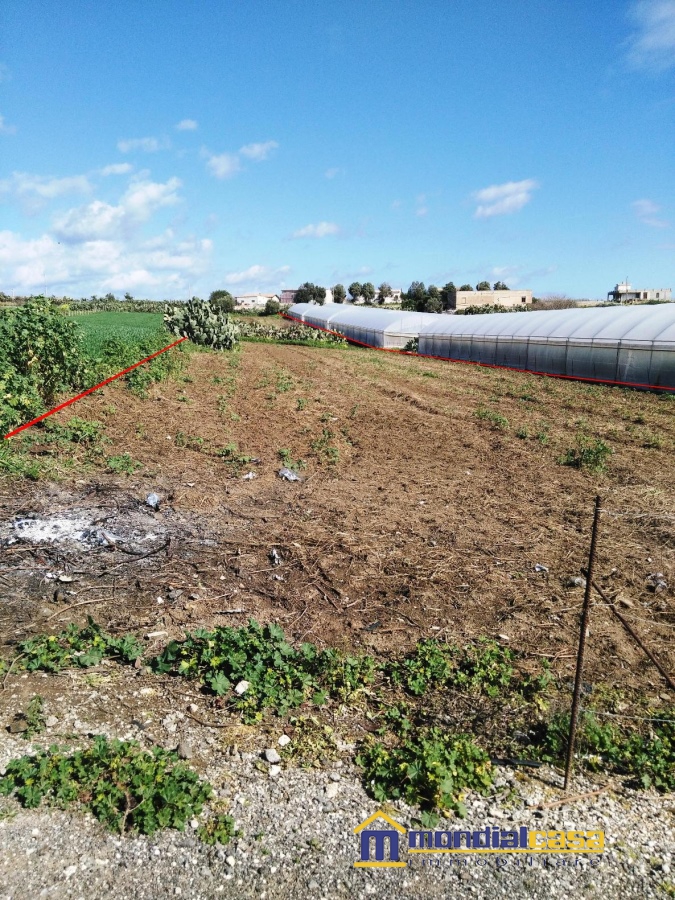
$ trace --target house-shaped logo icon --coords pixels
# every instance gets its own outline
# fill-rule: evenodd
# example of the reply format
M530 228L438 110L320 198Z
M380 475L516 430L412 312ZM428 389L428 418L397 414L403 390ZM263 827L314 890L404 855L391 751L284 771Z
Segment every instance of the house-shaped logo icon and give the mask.
M360 860L353 864L357 867L405 867L408 863L399 861L399 835L406 834L406 829L381 810L376 812L354 828L354 834L360 834ZM369 828L370 824L379 819L383 820L386 827L376 828ZM374 842L374 859L371 860L371 849ZM389 859L385 860L385 842L387 842L387 855Z

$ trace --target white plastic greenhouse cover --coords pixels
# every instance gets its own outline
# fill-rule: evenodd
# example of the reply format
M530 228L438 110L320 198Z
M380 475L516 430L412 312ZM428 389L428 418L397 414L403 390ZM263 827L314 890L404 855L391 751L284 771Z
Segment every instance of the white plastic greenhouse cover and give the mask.
M433 321L426 321L419 335L419 354L475 362L574 378L675 389L675 304L661 304L652 306L581 309L468 316L434 316Z
M370 307L341 304L310 305L308 309L301 309L299 304L289 309L289 315L299 318L301 316L304 323L313 327L324 328L342 334L350 340L374 347L401 349L412 339L417 337L426 320L438 318L435 314L379 309Z
M297 303L288 308L286 315L290 316L301 321L304 321L304 314L315 305L308 303Z

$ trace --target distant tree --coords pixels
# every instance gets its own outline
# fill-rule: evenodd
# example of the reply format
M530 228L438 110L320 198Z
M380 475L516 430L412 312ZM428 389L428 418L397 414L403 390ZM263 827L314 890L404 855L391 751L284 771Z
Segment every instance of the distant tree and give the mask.
M473 291L473 286L469 284L464 284L460 286L459 290L462 291Z
M217 309L223 312L228 313L233 312L237 303L234 298L227 290L221 289L212 292L209 297L209 302Z
M457 290L453 282L448 282L441 290L441 296L442 306L444 310L452 309L455 305L456 292Z
M493 286L493 290L498 291L509 290L508 286L502 281L496 281Z
M490 283L487 281L480 281L476 286L476 290L479 291L490 291L491 289Z
M362 291L362 286L360 282L354 282L349 286L348 290L353 302L355 302L361 297Z
M124 295L124 299L127 301L133 301L134 298L130 292L126 292Z
M105 301L113 303L117 301L116 297L113 293L109 293L105 295Z
M346 299L346 291L343 285L338 283L332 288L333 294L333 303L344 303Z
M309 282L305 282L298 290L295 297L295 303L314 303L318 305L324 305L326 294L326 289Z
M362 285L362 295L366 304L371 304L376 296L376 291L373 283L367 282Z
M277 315L280 310L280 303L273 298L269 298L266 303L262 313L263 316Z
M392 291L391 287L388 283L384 282L379 285L377 296L377 302L382 305L386 300L386 299L392 295Z
M420 311L434 313L440 313L443 308L441 292L438 287L431 284L427 290L423 309Z

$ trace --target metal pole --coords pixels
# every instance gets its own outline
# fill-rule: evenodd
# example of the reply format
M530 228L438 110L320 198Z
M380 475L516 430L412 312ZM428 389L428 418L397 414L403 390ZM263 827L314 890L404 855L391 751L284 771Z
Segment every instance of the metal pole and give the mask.
M568 740L564 785L564 790L568 790L573 758L578 715L579 702L582 686L584 655L592 586L600 510L600 497L596 495L591 541L586 579L586 585L582 610L576 671Z

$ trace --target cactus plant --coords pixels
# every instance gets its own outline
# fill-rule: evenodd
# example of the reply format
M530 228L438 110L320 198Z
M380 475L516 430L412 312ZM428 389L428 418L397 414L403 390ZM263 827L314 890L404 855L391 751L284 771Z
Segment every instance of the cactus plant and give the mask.
M230 319L227 315L207 301L192 298L185 306L165 306L164 321L168 330L178 336L189 338L193 343L209 347L215 350L231 350L236 345L239 333L239 328Z

